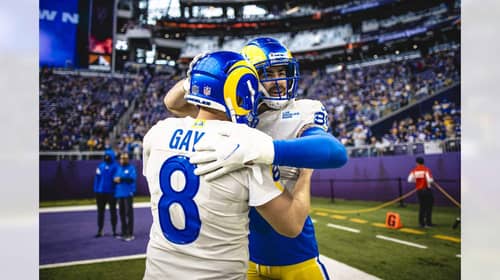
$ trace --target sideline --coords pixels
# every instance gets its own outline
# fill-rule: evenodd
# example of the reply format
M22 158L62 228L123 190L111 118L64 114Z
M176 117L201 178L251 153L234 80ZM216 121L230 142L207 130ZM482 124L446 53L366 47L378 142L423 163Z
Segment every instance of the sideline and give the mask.
M49 207L39 208L39 213L52 213L67 212L88 211L92 210L97 211L97 207L94 203L94 205L89 205L71 206L67 206ZM150 202L134 202L133 205L134 208L143 208L150 207ZM109 209L108 205L106 205L106 209ZM118 204L117 207L118 209Z
M329 276L331 280L350 280L354 279L359 280L381 280L379 278L360 270L343 263L335 260L323 255L320 255L320 260L326 267L328 271Z
M327 269L329 274L330 279L341 280L349 280L353 279L362 280L379 280L381 279L374 276L335 260L323 255L320 255L320 259ZM106 258L77 261L60 263L41 265L40 264L39 269L45 269L63 267L88 264L100 263L117 261L139 259L147 257L145 254L138 254L134 255Z
M117 261L128 260L144 258L147 256L144 254L136 254L138 255L133 255L116 257L93 259L78 261L67 262L51 264L41 265L40 264L39 269L55 268L62 267L78 265L89 264L100 263Z

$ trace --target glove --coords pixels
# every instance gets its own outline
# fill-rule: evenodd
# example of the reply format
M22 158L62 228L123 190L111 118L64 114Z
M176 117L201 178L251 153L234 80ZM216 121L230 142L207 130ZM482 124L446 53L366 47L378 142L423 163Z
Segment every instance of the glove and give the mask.
M257 166L251 166L254 164L263 164L268 165L272 164L274 157L274 146L272 138L266 134L255 129L250 129L245 126L232 126L231 129L225 129L221 130L215 135L207 135L200 140L194 147L196 152L190 159L191 164L198 164L198 167L194 170L195 175L206 175L205 180L210 181L228 173L246 167L251 168L255 178L259 181L260 173Z
M188 69L186 73L186 77L183 83L183 89L185 93L185 94L189 94L190 88L191 78L191 74L193 66L197 63L196 62L210 53L209 51L204 51L195 56L190 63Z

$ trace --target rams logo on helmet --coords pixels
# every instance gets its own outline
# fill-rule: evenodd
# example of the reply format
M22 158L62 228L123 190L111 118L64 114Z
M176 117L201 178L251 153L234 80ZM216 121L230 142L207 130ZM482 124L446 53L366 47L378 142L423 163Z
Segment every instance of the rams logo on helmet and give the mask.
M201 58L192 66L190 86L190 91L185 97L187 101L192 104L225 112L228 118L233 122L248 124L248 114L255 114L258 96L258 75L255 67L251 64L240 54L228 51L219 51L208 54Z

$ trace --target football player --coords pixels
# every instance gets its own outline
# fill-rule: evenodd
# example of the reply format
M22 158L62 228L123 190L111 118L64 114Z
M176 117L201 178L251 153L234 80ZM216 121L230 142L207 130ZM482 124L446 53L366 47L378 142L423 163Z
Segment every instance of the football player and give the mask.
M232 145L214 143L201 147L204 153L192 162L199 163L196 173L203 174L210 172L206 178L212 179L251 163L273 164L280 167L282 181L286 188L293 192L293 188L299 174L297 167L314 168L339 168L347 162L347 154L343 145L332 135L327 133L328 123L328 115L323 105L318 101L306 99L295 100L299 76L298 64L285 46L273 38L263 37L250 40L242 50L242 54L258 69L262 101L258 106L259 117L253 120L253 124L257 124L257 128L271 136L274 140L271 144L264 139L250 138L233 133L226 135L232 139ZM255 210L250 209L250 260L248 279L264 279L269 276L273 279L329 279L324 267L319 261L319 254L312 221L308 217L299 236L292 238L285 237L275 231ZM164 100L166 107L175 115L192 115L197 111L196 107L183 101L182 97L188 87L188 79L179 82L168 92ZM237 152L231 152L234 146L238 146ZM195 57L194 61L200 57Z
M248 238L249 206L255 207L256 211L278 232L291 238L300 233L309 210L311 170L304 170L297 183L293 195L279 184L279 173L269 165L262 164L238 170L208 182L204 176L196 176L194 172L195 166L188 161L195 155L194 145L207 138L206 143L218 143L228 140L218 134L236 133L272 142L271 137L247 126L247 115L256 108L258 89L258 78L256 69L238 53L220 51L206 55L192 64L188 73L190 80L190 90L186 97L187 102L200 107L195 119L190 117L180 118L168 118L157 123L146 134L143 141L143 173L146 177L151 195L151 205L153 220L146 255L146 267L144 279L245 279L249 257L248 248Z

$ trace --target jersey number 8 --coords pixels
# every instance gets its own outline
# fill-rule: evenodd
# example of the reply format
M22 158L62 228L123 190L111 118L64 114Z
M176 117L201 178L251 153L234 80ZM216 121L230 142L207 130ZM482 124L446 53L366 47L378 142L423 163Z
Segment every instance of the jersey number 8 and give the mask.
M199 178L194 173L194 166L189 163L189 158L182 156L174 156L167 159L163 164L160 170L159 181L161 190L163 194L160 199L158 208L160 225L165 238L171 242L177 244L188 244L196 240L200 231L201 223L198 208L194 201L194 197L197 193L199 189ZM170 213L170 208L175 204L181 205L184 215L185 227L182 229L177 228L172 221ZM172 176L178 177L182 173L185 180L177 180ZM173 185L173 182L184 182L184 186Z

